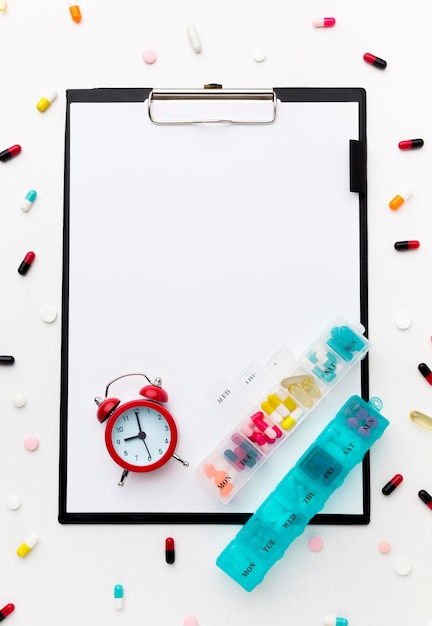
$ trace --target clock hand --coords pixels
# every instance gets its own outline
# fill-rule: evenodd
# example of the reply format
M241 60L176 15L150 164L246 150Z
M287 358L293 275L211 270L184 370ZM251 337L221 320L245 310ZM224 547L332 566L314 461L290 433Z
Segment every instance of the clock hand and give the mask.
M136 416L138 424L140 434L142 431L143 433L139 418L139 410L135 410L134 412Z
M132 439L138 438L142 440L146 448L148 455L149 462L152 458L150 451L145 441L147 435L144 431L140 431L137 435L128 437L124 439L124 441L128 441Z

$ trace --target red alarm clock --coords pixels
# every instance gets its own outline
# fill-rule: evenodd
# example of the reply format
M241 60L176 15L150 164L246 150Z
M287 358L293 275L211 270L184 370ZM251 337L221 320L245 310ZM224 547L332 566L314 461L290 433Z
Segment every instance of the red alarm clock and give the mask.
M118 377L108 383L104 399L96 397L95 401L98 406L97 415L99 422L106 422L105 441L108 452L112 458L124 470L118 485L122 487L129 471L142 473L156 470L164 465L172 458L178 461L184 466L189 466L188 462L182 460L175 452L178 440L178 431L174 418L164 405L168 400L168 394L162 387L162 381L157 377L153 383L145 374L127 374ZM128 401L123 403L117 398L108 396L109 387L117 381L130 376L143 376L149 383L140 389L139 394L142 398Z

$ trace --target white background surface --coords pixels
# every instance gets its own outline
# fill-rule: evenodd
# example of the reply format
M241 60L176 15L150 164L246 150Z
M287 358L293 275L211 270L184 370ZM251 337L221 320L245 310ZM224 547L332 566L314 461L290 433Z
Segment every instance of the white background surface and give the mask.
M0 168L1 353L16 355L16 366L0 371L2 538L0 542L1 579L0 604L15 602L14 624L115 624L124 623L181 624L185 614L196 614L201 626L233 626L240 620L255 624L314 626L328 613L347 617L351 626L381 624L425 626L432 617L429 598L432 575L430 530L431 512L416 496L420 488L432 492L431 435L410 422L409 411L417 409L432 413L431 388L417 371L418 362L432 362L430 265L432 254L430 207L430 27L432 9L426 1L380 3L366 1L289 3L277 1L200 3L196 2L81 2L82 24L73 24L65 2L10 1L8 13L0 16L1 65L0 133L2 149L19 142L24 153ZM384 414L392 423L372 454L372 521L368 527L310 527L253 593L248 595L214 566L214 559L235 533L234 527L61 526L56 523L60 346L60 323L49 326L40 321L40 309L48 303L60 309L64 112L64 91L69 88L139 86L196 87L214 80L229 87L298 86L359 86L367 89L370 276L370 391L384 400ZM15 269L27 250L38 249L37 267L22 281ZM23 539L35 530L42 536L39 544L25 560L14 554ZM204 46L201 56L193 53L184 32L189 23L195 23ZM125 586L126 605L122 614L113 611L112 586L119 581ZM415 189L412 197L396 214L387 207L390 199L408 187ZM406 477L403 483L388 499L381 495L381 486L397 471ZM163 558L164 538L174 535L177 547L176 564L168 567ZM396 146L400 140L423 136L425 147L417 152L401 153ZM43 116L35 109L35 103L54 88L61 95ZM421 249L403 255L393 250L395 240L420 239ZM30 187L37 189L40 195L28 216L20 212L20 203ZM411 575L401 578L393 571L393 560L404 555L413 563ZM403 308L409 311L414 322L408 331L397 330L392 317ZM41 447L33 456L23 449L22 440L30 431L40 436ZM311 19L326 15L337 17L335 29L313 30ZM368 51L389 61L384 73L362 61ZM322 535L326 546L319 555L309 551L306 540L314 533ZM154 48L158 54L156 65L146 66L140 58L145 48ZM13 406L12 397L17 391L27 394L29 404L20 411ZM5 503L11 493L21 494L22 508L11 512ZM266 61L257 65L251 54L258 45L267 51ZM382 539L391 541L392 553L380 556L376 544Z

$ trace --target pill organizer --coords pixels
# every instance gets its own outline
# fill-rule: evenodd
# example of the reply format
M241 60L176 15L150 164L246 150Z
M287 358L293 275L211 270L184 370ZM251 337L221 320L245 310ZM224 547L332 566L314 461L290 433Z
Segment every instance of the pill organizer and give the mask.
M348 323L344 318L339 317L321 333L320 337L306 350L299 360L290 365L285 373L270 385L232 431L228 433L218 445L215 451L208 455L197 467L194 473L203 485L208 489L223 503L228 503L252 477L256 472L275 451L311 413L319 403L368 351L370 342L363 336L365 327Z
M361 462L365 454L389 425L389 421L380 414L382 403L379 398L372 398L368 403L358 396L351 396L334 417L262 504L218 557L215 564L247 591L251 591L261 582L268 571L283 555L293 540L301 534L312 517L320 511L332 493L341 485L354 466Z

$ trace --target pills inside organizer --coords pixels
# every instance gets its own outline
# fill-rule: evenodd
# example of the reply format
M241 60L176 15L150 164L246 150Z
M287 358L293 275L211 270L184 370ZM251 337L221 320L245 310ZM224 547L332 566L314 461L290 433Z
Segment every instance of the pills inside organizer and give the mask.
M310 550L314 552L318 552L322 550L324 546L324 543L322 538L318 536L313 536L309 539L308 543Z
M51 306L46 306L41 310L40 314L42 319L45 323L53 323L57 318L57 312L55 308Z
M32 435L28 435L24 440L24 447L29 451L35 451L39 446L39 441L37 437Z
M151 49L148 49L144 51L142 56L143 60L146 64L153 64L157 60L157 56L155 51Z
M394 566L395 572L401 576L405 576L409 574L411 571L412 567L411 563L408 558L404 557L398 557L394 562Z
M412 323L412 317L410 313L406 311L402 310L402 311L397 312L394 317L394 322L397 328L404 330L409 329Z

